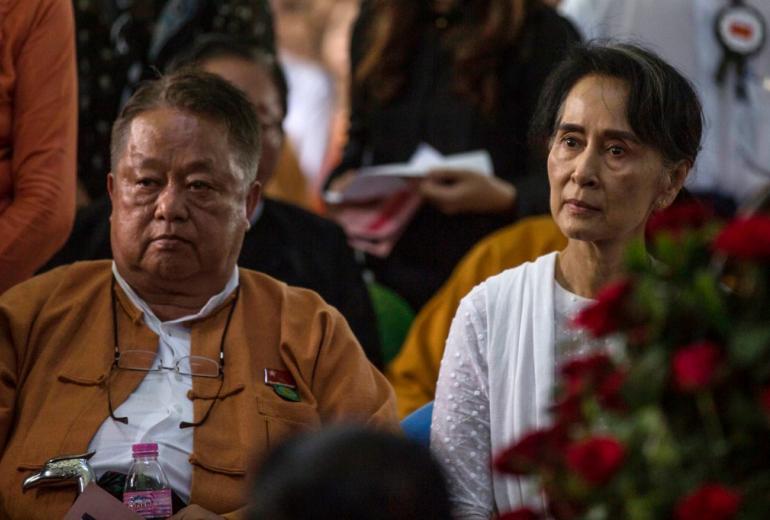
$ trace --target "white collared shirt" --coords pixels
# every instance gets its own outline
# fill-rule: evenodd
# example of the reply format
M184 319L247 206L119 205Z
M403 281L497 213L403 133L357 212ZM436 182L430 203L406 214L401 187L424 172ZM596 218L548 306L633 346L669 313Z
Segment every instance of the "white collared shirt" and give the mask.
M132 461L132 444L154 442L159 446L159 460L172 488L185 502L189 501L192 473L189 457L192 451L194 428L178 428L182 421L193 422L193 403L186 395L192 387L192 377L181 376L172 371L163 370L159 372L149 372L134 392L114 412L115 417L128 417L128 425L107 417L89 444L89 449L96 452L90 462L98 478L105 472L109 470L127 473ZM238 286L239 276L237 267L221 292L211 297L198 313L162 323L146 303L139 297L122 277L113 261L112 270L116 281L134 305L143 312L144 324L159 337L158 352L155 362L167 366L174 366L179 359L191 355L190 330L185 323L207 316L221 304ZM120 350L142 349L142 346L120 344Z

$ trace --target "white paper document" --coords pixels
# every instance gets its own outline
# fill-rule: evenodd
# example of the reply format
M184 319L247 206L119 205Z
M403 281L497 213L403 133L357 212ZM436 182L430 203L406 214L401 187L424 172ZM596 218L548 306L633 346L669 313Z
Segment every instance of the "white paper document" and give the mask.
M429 171L439 169L452 169L473 171L483 175L489 176L493 175L493 168L490 154L485 150L480 150L444 156L429 145L422 143L416 150L409 161L405 163L394 163L360 168L356 176L343 192L326 192L325 197L326 202L332 204L361 201L385 197L404 188L409 180L426 176Z

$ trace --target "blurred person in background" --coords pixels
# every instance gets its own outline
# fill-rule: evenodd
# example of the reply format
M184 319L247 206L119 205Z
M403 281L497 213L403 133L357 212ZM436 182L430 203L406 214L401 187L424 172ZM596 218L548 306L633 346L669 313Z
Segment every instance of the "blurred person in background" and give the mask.
M332 191L341 191L359 167L407 161L422 142L428 144L444 155L483 149L490 153L495 175L489 178L470 171L434 171L420 185L419 192L426 202L417 212L390 253L383 258L370 255L366 258L378 281L394 289L418 310L445 280L464 253L484 235L522 216L547 212L547 187L543 159L529 152L526 135L531 115L545 77L579 35L571 24L537 0L440 0L422 3L411 0L374 0L364 2L353 33L351 48L352 85L349 136L341 162L332 172L327 187Z
M301 168L316 200L330 143L333 121L338 101L334 73L325 62L324 49L324 37L330 24L340 22L332 17L336 2L328 0L271 0L275 18L276 39L280 60L289 84L288 112L285 122L286 133L297 152Z
M15 284L28 278L49 259L66 240L72 226L75 208L77 125L77 94L73 14L70 0L5 0L0 3L0 294Z

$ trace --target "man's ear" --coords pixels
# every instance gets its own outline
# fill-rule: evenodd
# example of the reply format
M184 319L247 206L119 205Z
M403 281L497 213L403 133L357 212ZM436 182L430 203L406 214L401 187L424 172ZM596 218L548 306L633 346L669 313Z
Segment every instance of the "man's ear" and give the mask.
M691 167L688 161L682 160L673 167L667 174L666 184L660 197L659 197L656 209L659 210L666 208L675 200L677 195L683 186Z
M261 192L261 183L256 180L252 182L249 188L246 201L247 213L247 219L250 219L253 213L256 208L260 198Z
M109 172L107 176L107 190L111 201L114 200L114 183L115 181L114 176L112 172Z

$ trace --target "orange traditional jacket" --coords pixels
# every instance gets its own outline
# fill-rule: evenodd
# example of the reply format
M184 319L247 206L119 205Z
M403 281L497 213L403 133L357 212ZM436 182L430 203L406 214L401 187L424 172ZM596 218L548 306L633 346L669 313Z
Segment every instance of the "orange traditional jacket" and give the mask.
M385 378L369 363L342 316L312 291L290 287L261 273L240 269L240 293L224 345L224 388L206 423L194 429L191 502L222 515L244 507L248 474L272 446L294 432L338 421L355 421L391 429L398 428L393 393ZM94 261L65 266L17 285L0 298L0 517L35 519L61 518L75 499L74 488L37 488L22 494L20 482L54 455L82 453L108 414L106 383L114 357L110 289L112 277L110 261ZM156 350L158 338L144 325L142 316L116 284L120 344ZM233 295L215 312L191 325L191 354L218 358L220 337ZM266 367L289 371L296 381L301 402L285 401L263 382ZM190 397L194 402L195 421L201 419L219 386L219 380L194 379ZM113 407L118 407L140 383L144 373L116 370L112 376Z
M77 94L74 25L71 0L0 0L0 294L9 287L31 276L64 244L72 228L75 212L77 114Z

